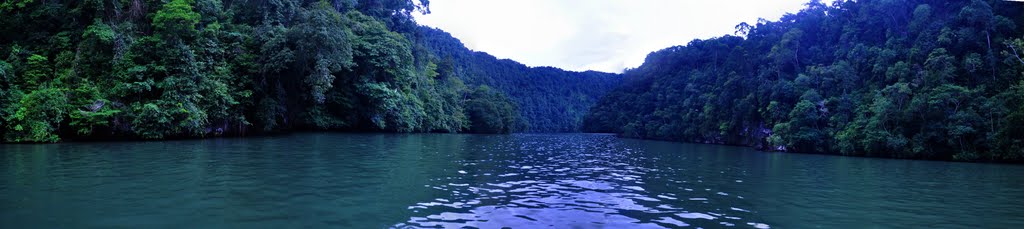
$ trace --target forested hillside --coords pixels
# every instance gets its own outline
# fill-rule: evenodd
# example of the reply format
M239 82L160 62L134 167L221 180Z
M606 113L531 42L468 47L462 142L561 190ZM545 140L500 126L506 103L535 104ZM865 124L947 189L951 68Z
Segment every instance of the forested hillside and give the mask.
M437 56L441 72L450 72L472 85L489 85L506 94L513 99L521 111L524 118L526 131L531 132L579 132L583 117L598 99L621 83L621 76L614 74L590 71L584 72L572 72L550 67L529 67L511 60L499 59L484 52L474 52L468 49L459 41L446 32L434 28L421 27L419 35L420 42L433 51Z
M590 84L579 74L553 69L529 69L511 61L499 61L481 52L455 61L448 52L468 52L455 38L419 28L411 14L429 11L427 1L395 0L342 1L338 0L102 0L66 1L15 0L0 3L0 135L6 142L53 142L65 139L152 139L238 135L295 130L338 130L351 131L504 133L527 130L551 131L576 129L586 109L611 85L616 76ZM459 46L436 52L433 40L446 40ZM487 61L515 67L495 66L493 71ZM571 89L555 88L568 81Z
M771 150L905 158L920 158L977 161L1021 161L1024 157L1024 35L1024 3L995 0L952 1L926 0L888 1L884 0L838 1L829 6L814 0L798 13L786 15L778 21L760 21L755 25L742 24L736 27L737 35L701 40L651 53L642 66L625 72L624 86L604 97L585 119L585 130L595 132L615 132L631 137L706 143L748 145Z

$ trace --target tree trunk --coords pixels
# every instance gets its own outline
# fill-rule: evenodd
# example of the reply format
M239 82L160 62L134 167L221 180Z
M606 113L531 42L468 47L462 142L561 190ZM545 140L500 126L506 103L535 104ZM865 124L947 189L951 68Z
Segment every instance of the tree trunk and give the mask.
M996 79L995 59L994 56L991 45L990 31L986 30L986 36L988 48L988 59L990 63L990 68L992 76L993 81L997 80Z

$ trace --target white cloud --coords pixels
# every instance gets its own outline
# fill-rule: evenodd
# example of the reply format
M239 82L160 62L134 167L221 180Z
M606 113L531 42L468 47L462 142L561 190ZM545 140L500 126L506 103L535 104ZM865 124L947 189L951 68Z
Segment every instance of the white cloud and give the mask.
M470 49L487 52L500 58L512 59L530 66L552 66L575 71L593 70L611 72L621 72L625 67L638 67L649 52L676 45L683 45L694 39L705 39L734 33L734 26L742 22L755 23L759 17L774 20L788 12L795 13L809 0L512 0L430 0L432 14L416 16L418 23L442 29L463 41Z

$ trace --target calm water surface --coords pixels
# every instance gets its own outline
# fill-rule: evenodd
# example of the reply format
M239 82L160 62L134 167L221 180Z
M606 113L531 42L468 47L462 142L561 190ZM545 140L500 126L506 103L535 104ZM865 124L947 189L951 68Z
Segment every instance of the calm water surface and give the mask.
M569 134L561 135L488 135L298 134L276 137L155 142L71 143L48 145L0 145L0 228L385 228L389 227L570 228L663 228L684 227L791 228L884 227L909 228L1024 228L1024 166L893 160L760 152L744 148L621 139L608 135Z

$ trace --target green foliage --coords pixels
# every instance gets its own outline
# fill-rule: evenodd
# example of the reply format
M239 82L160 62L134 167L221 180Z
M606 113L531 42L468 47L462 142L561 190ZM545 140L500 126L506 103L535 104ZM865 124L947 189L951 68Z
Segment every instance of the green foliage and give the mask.
M11 82L14 78L14 71L11 65L4 61L0 60L0 137L6 136L6 129L7 117L13 113L12 109L15 109L8 105L17 103L16 98L20 98L20 91L16 90L16 88L12 88Z
M424 99L424 110L427 115L425 122L425 130L449 132L460 132L469 128L469 121L463 103L463 95L468 90L465 84L459 78L449 77L440 82L433 80L430 82L439 90L423 91L424 95L420 97Z
M324 0L309 9L302 11L299 17L299 23L289 32L297 45L298 63L309 63L299 67L301 71L307 74L304 80L310 90L310 95L315 103L323 103L326 98L325 94L332 88L335 77L335 73L352 66L352 49L344 19L341 14L336 11Z
M830 6L813 3L800 12L784 16L778 21L761 21L755 25L736 26L745 37L726 36L707 40L699 40L651 53L642 66L625 72L626 83L600 101L585 118L583 130L620 133L624 136L694 142L748 145L771 150L868 156L976 161L1022 161L1022 151L1020 86L1015 86L1024 76L1020 23L1024 8L1006 1L914 1L837 1Z
M174 125L175 121L168 109L152 103L140 104L136 103L131 105L131 112L128 117L133 127L132 130L133 134L137 135L143 138L150 139L156 139L163 138L170 134L174 134L176 129ZM188 113L184 109L177 113Z
M521 64L470 51L450 35L416 25L411 13L428 11L428 1L394 0L360 2L287 0L229 2L213 0L37 2L21 0L0 2L0 45L3 59L0 63L0 134L4 141L29 142L51 142L66 139L154 139L203 137L300 130L378 131L397 132L459 132L471 130L469 103L488 113L499 133L523 130L522 125L507 123L524 118L539 124L531 130L571 131L578 127L583 113L605 92L616 84L618 78L611 74L567 72L555 69L527 67ZM490 84L496 91L471 100L469 88ZM529 104L530 110L515 111L515 104Z
M370 121L379 129L389 129L400 132L410 132L415 130L420 125L419 120L424 114L417 99L405 94L401 91L380 83L365 83L360 85L359 92L369 96L368 100L370 104L374 104L369 110Z
M20 101L11 108L17 110L12 115L4 118L9 128L4 140L14 142L56 142L61 139L58 135L60 124L64 119L67 111L67 98L61 90L49 88L41 88L21 97Z
M1024 159L1024 128L1019 128L1024 125L1024 80L1021 80L1019 83L1003 94L1009 114L1004 117L1001 126L999 126L996 134L997 144L1002 151L1000 159L1011 160L1019 160ZM1020 74L1024 75L1024 71Z
M591 71L585 72L570 72L548 67L531 67L509 60L498 59L485 53L475 52L466 48L460 41L444 31L426 27L420 27L419 34L414 38L415 43L424 44L436 57L435 62L438 66L439 77L457 77L471 87L486 85L508 96L519 108L521 118L525 127L520 131L533 132L580 132L584 116L597 101L612 89L618 86L623 79L618 75Z
M83 82L74 90L70 92L69 108L68 112L69 118L69 126L75 129L77 134L84 136L92 135L96 129L102 129L109 130L113 118L122 111L112 108L110 101L103 98L99 87L93 85L89 82Z
M33 0L3 0L0 4L0 12L8 11L12 11L18 9L24 8L33 2L35 1Z
M38 87L52 79L53 72L48 60L46 57L34 54L27 58L27 68L22 76L22 80L21 84L28 88L34 88Z
M102 20L96 19L93 24L88 26L83 34L83 39L92 39L99 43L103 43L107 44L113 42L115 38L115 34L112 28L108 25L102 22Z
M163 7L153 15L153 27L162 32L169 35L180 36L189 36L195 33L195 28L199 21L200 15L193 10L194 0L172 0L161 6Z
M518 115L518 108L504 95L486 86L481 86L470 92L469 99L466 103L466 108L470 123L469 131L475 133L486 133L490 134L505 133L510 133L518 130L522 124L519 119Z
M10 81L14 79L15 78L14 71L13 67L8 63L2 60L0 60L0 89L8 89L6 88L10 86Z
M823 129L825 112L824 101L814 90L808 90L801 98L800 102L798 102L788 115L787 121L775 125L773 129L774 135L769 138L769 142L776 145L788 146L787 150L798 152L821 152L827 148L827 137Z

